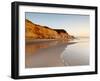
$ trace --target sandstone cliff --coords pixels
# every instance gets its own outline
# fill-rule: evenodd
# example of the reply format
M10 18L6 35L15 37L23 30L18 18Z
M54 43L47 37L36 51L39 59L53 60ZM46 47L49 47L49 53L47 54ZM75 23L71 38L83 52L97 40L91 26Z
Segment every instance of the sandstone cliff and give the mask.
M33 23L30 21L26 19L25 22L25 36L26 40L33 39L55 39L64 40L68 40L72 39L72 35L71 37L65 30L61 29L53 29L49 27L45 26L43 26Z

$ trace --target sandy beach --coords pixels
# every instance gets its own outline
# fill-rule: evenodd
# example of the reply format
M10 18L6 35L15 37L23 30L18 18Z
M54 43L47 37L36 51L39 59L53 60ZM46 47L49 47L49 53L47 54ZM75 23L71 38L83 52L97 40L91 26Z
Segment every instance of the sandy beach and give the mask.
M89 63L89 40L85 38L83 38L69 42L63 43L61 41L53 40L45 41L47 40L42 41L44 40L40 41L38 39L37 43L36 41L34 41L30 43L26 43L25 52L26 52L25 57L25 66L26 68L47 67L68 66L86 65L90 64Z

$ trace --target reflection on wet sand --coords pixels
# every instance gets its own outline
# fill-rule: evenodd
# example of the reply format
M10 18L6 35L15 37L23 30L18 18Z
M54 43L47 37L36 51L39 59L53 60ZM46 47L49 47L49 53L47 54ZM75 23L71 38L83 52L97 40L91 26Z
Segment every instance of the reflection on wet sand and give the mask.
M37 40L39 41L27 42L26 41L25 54L25 66L26 68L45 67L49 67L64 66L72 66L89 65L89 42L88 37L86 40L86 38L84 39L80 38L82 39L75 40L68 42L67 40L67 42L55 40L50 40L44 41L46 40L41 41Z
M55 41L49 41L47 42L33 42L29 43L31 42L27 43L26 44L26 54L33 54L40 49L47 48L55 45L59 42Z
M68 42L63 42L55 40L51 41L37 42L26 43L26 52L25 50L26 54L25 62L26 68L39 67L44 67L59 66L64 66L64 65L60 56L63 51L64 51L67 46Z

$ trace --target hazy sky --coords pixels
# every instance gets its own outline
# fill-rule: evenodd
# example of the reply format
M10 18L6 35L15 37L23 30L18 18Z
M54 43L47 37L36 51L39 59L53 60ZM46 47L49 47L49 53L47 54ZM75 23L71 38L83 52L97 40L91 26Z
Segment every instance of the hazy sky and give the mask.
M28 19L34 23L39 24L44 26L48 26L55 29L64 29L70 34L76 36L89 36L89 31L90 33L89 29L90 31L89 27L90 29L90 25L89 21L90 23L90 19L89 15L80 15L76 14L78 15L72 14L56 14L52 13L54 14L46 13L38 13L30 12L26 12L25 15L26 19Z

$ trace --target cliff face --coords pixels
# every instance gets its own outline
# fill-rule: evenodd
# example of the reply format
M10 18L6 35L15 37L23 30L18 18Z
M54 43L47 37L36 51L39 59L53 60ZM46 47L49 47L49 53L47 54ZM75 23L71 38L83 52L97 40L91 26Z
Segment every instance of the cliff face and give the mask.
M37 24L35 24L30 21L26 19L25 22L25 36L26 40L31 39L56 39L67 40L71 39L71 37L65 30L59 29L52 29L48 27L39 25Z

